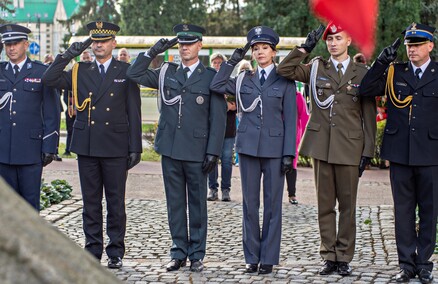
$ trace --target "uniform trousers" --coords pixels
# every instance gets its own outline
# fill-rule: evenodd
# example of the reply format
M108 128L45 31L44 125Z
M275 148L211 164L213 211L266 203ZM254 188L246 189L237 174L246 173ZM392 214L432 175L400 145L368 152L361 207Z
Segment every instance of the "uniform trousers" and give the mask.
M242 189L243 201L243 245L245 260L247 264L259 264L276 265L279 263L282 223L282 201L285 177L281 173L281 158L261 158L243 154L239 154ZM263 222L261 234L260 233L259 213L260 205L260 193L262 173L263 175Z
M105 192L106 205L107 209L106 229L109 240L105 249L109 258L114 257L119 257L123 258L125 251L125 245L124 240L126 228L125 194L127 174L127 157L109 158L94 157L78 155L78 164L83 203L83 226L86 240L85 249L94 255L96 258L101 259L103 248L103 220L102 203L103 193Z
M317 159L313 159L314 173L317 194L318 212L318 218L321 241L320 252L321 257L325 260L344 262L348 263L353 259L355 247L356 233L356 204L358 181L358 166L333 164ZM336 224L336 202L338 202L339 220L339 225Z
M40 191L41 187L42 167L42 163L27 165L12 165L0 163L0 176L24 199L33 207L38 211L40 207Z
M202 162L193 162L173 159L163 155L162 158L162 169L167 205L169 226L172 239L172 246L170 252L171 258L196 260L202 260L205 256L207 232L207 174L202 172Z
M397 249L400 267L401 268L414 273L422 269L432 271L433 263L429 260L434 251L436 240L436 234L438 203L438 166L409 166L390 162L390 178L393 196L395 213L395 232ZM418 205L419 226L417 231L416 220L416 209Z

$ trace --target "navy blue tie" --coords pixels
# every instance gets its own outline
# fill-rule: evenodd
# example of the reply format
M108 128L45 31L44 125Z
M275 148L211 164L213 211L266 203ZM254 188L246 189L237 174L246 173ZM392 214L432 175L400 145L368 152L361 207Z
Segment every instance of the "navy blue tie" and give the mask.
M264 69L262 69L261 72L260 80L260 84L263 85L265 81L266 81L265 76L266 73Z
M422 78L420 78L420 73L422 72L421 68L417 68L415 71L415 74L418 81Z
M18 65L14 65L14 75L16 79L19 73L19 66Z
M102 79L104 79L106 74L105 72L105 68L103 64L100 64L99 69L100 67L100 72Z

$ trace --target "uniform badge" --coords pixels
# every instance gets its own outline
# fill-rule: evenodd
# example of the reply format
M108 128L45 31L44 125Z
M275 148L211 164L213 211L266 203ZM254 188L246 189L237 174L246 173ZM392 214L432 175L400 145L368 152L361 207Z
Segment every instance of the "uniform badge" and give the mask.
M197 104L201 105L202 104L204 103L204 98L202 96L198 96L196 99Z
M183 27L183 31L189 31L188 25L186 24L184 24Z
M28 62L30 63L27 63L27 69L31 69L32 67L32 63Z
M348 86L346 87L347 91L351 91L352 87L350 86Z
M331 86L330 83L326 83L325 85L326 87L330 87Z
M358 97L356 96L355 96L352 98L353 102L357 102L358 101Z
M348 83L350 86L352 82L351 81L350 79L348 82Z
M103 25L103 23L101 22L96 22L96 25L97 29L102 29Z
M262 27L258 26L260 27L256 27L255 29L255 33L256 35L260 35L262 32Z
M323 95L323 89L318 89L318 94L319 96Z
M330 29L333 34L336 33L337 29L336 25L331 25Z

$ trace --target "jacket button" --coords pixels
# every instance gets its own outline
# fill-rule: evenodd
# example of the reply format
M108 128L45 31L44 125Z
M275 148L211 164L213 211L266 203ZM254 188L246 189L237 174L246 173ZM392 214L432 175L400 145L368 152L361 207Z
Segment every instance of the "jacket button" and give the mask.
M97 108L94 106L93 105L92 110L95 110Z
M89 96L93 95L92 94L92 92L89 92Z
M17 126L16 125L15 121L14 123L12 123L13 126Z
M12 90L15 92L18 90L15 88Z
M414 132L415 132L415 128L410 129Z
M257 129L260 129L260 126L257 126Z
M15 115L16 113L16 111L14 111L11 113Z
M94 125L96 123L93 121L91 121L91 124Z
M112 93L110 93L111 98L113 96L115 95Z
M337 125L334 123L333 122L332 127L335 127Z
M106 111L110 111L110 108L107 108Z
M105 125L109 125L109 122L105 122Z

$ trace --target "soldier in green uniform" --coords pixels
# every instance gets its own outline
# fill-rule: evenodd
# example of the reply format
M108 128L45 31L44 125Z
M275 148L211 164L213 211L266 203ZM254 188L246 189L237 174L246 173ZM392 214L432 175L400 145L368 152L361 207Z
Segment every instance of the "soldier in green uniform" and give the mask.
M157 134L155 141L155 150L162 155L162 167L167 204L169 225L173 243L170 252L172 259L167 266L168 271L177 270L186 265L187 257L191 262L190 267L191 271L198 272L202 271L204 267L202 261L205 255L207 228L207 175L214 167L221 152L225 132L226 116L226 102L223 95L210 92L209 86L216 72L214 69L204 66L200 61L198 55L202 47L202 36L205 31L201 26L180 24L173 28L178 37L171 40L161 39L145 53L140 53L134 63L127 71L128 77L142 85L160 90L159 102L161 106ZM159 68L154 70L147 68L156 56L176 44L178 41L181 64L166 62ZM187 204L189 213L187 217Z
M312 157L313 163L318 205L318 217L321 240L320 254L324 262L318 274L325 275L336 271L343 276L351 275L352 270L349 264L354 255L356 235L356 203L358 180L366 166L374 154L374 146L376 126L376 109L374 99L360 97L358 91L361 81L367 70L365 65L353 62L348 53L348 47L351 43L351 38L340 26L330 22L324 32L321 28L309 34L304 44L290 52L288 56L279 64L278 73L288 78L310 84L311 100L311 110L310 119L306 128L300 150L301 154ZM326 42L327 48L331 56L329 61L317 56L310 64L300 64L314 48L321 35ZM338 226L336 222L336 202L338 202L339 218Z

